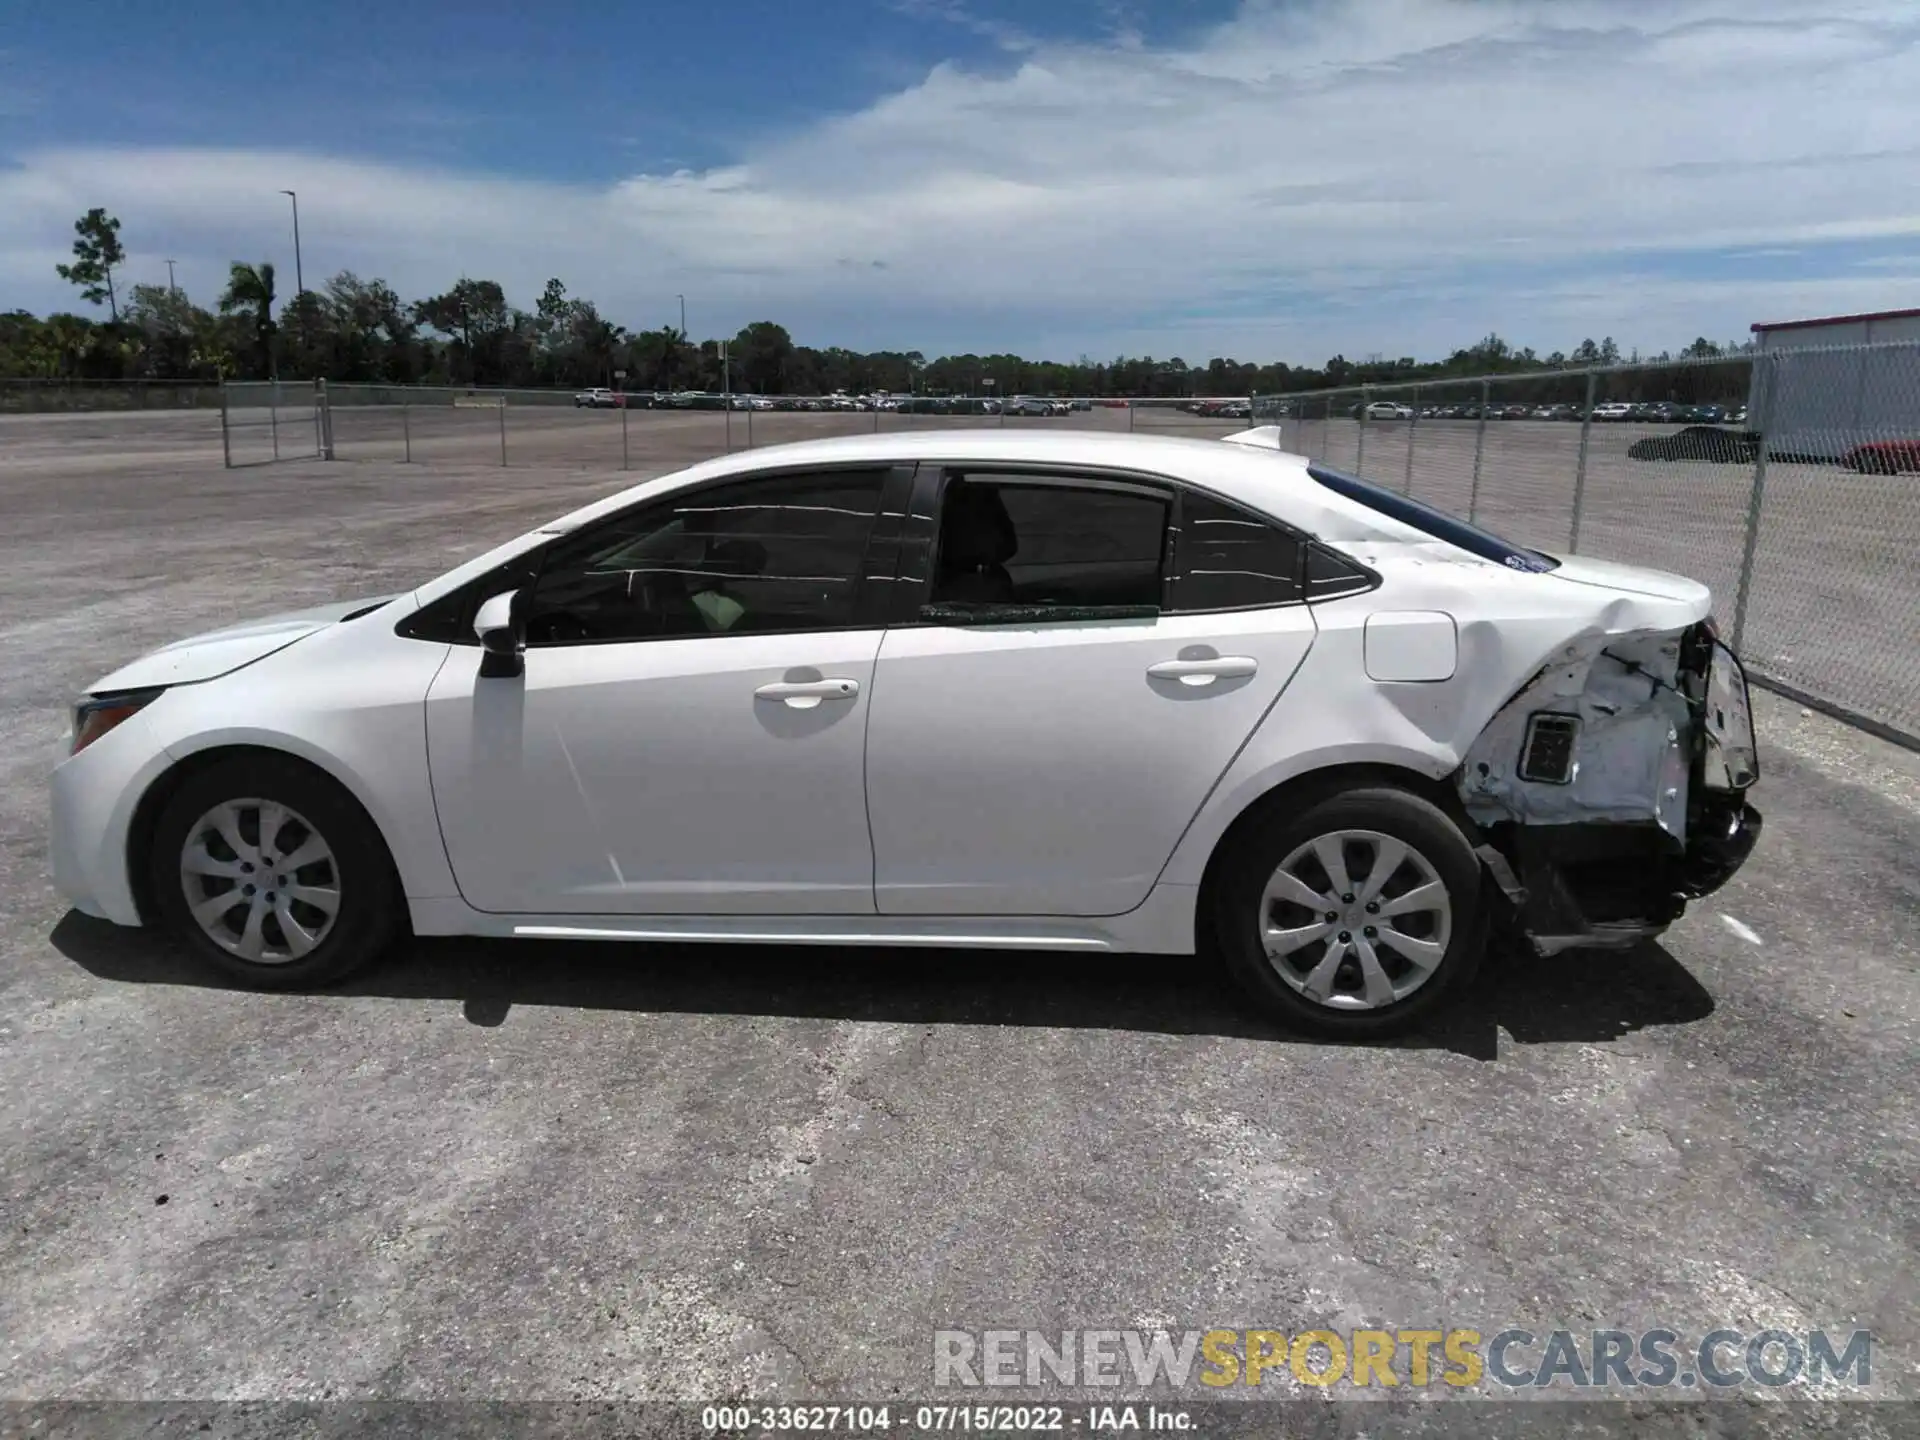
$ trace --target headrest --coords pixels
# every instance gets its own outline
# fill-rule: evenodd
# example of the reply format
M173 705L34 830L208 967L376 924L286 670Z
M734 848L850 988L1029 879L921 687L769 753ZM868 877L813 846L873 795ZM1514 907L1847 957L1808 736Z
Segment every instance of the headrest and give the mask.
M1002 565L1014 555L1018 547L1018 536L998 488L961 481L948 490L943 508L941 555L943 567L954 571Z

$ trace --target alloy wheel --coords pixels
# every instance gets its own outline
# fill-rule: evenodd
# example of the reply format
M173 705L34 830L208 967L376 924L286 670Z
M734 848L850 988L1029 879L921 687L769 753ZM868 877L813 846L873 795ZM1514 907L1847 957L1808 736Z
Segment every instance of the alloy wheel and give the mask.
M341 892L338 864L325 838L302 814L281 803L257 797L228 800L208 810L189 828L179 857L179 873L189 912L208 938L232 955L256 964L281 965L305 958L328 937L340 912Z
M1453 906L1446 886L1433 864L1409 843L1376 830L1334 830L1299 845L1277 867L1264 888L1259 911L1261 942L1271 968L1291 989L1318 1005L1341 1010L1376 1010L1406 999L1430 980L1445 957L1452 934Z

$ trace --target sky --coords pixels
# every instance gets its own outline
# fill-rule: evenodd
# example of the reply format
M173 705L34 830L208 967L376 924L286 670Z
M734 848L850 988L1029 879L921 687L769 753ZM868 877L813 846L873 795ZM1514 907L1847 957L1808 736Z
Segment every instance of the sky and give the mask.
M6 0L0 34L0 309L87 309L53 269L69 255L74 217L98 204L122 219L127 283L166 281L168 257L189 294L210 304L232 259L274 261L290 294L296 266L287 189L298 191L302 267L309 286L344 268L420 297L466 276L497 279L528 310L550 276L631 329L678 322L682 295L695 339L773 318L805 345L1104 359L1118 354L1319 364L1332 355L1438 358L1491 332L1544 353L1605 336L1647 352L1745 336L1751 323L1920 305L1920 4L1913 0L851 0L598 3L156 4Z

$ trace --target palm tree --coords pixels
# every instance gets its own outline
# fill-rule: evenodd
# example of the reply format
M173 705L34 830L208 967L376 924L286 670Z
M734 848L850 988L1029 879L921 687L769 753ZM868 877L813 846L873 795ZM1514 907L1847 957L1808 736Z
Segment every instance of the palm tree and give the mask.
M229 284L219 301L221 314L230 315L243 310L251 310L262 369L270 379L275 377L273 347L274 327L272 309L275 299L275 268L271 262L252 263L232 262Z

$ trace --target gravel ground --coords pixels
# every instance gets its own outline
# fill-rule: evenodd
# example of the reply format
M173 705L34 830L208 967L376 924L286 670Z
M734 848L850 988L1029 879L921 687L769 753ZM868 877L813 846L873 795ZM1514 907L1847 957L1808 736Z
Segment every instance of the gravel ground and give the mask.
M0 417L0 1197L0 1400L592 1400L930 1397L935 1329L1103 1327L1595 1329L1873 1330L1873 1396L1920 1401L1920 1127L1914 1108L1920 758L1761 695L1766 836L1745 872L1655 944L1625 955L1498 960L1429 1035L1386 1046L1320 1045L1272 1034L1231 999L1209 966L1150 959L429 941L337 992L296 997L234 992L157 938L68 914L47 879L45 788L76 692L127 655L240 616L408 586L547 516L710 450L710 416L652 417L630 474L568 462L300 463L222 470L217 415ZM1764 1404L1719 1433L1912 1433L1912 1403L1827 1410ZM1511 1403L1460 1410L1462 1433L1510 1433ZM1672 1403L1634 1421L1637 1432L1708 1433ZM1324 1411L1345 1434L1378 1408L1356 1402ZM1307 1395L1282 1371L1259 1394ZM65 1434L112 1427L93 1411Z

